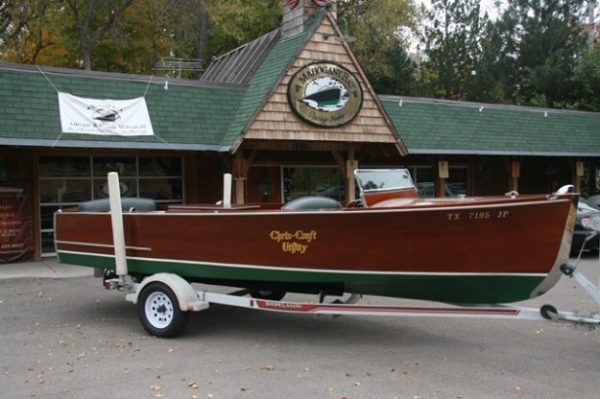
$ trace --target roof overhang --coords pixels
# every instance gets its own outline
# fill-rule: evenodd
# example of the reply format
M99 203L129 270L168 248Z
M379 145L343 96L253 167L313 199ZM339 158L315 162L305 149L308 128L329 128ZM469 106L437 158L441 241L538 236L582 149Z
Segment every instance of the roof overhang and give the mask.
M420 149L410 148L408 154L409 155L475 155L498 156L526 156L549 157L600 157L600 153L589 152L547 152L525 151L480 151L464 150L456 149L458 150L436 149Z
M190 151L230 152L230 146L180 143L146 142L95 141L89 140L46 140L44 139L36 140L1 138L0 145L12 146L58 148L79 148L141 150L167 150Z

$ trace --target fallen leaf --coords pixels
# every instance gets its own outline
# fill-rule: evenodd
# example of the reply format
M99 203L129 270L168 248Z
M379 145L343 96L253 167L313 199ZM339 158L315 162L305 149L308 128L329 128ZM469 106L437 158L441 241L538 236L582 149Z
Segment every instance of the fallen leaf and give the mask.
M198 384L194 382L190 382L189 384L188 382L188 387L194 389L198 389L199 387L199 385Z

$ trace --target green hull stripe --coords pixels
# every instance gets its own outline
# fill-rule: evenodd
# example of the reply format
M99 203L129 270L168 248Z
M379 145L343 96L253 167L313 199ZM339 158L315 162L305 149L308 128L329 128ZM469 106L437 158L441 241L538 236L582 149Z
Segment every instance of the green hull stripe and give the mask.
M225 267L199 263L182 263L158 260L128 258L127 265L130 273L153 274L164 272L176 274L189 279L218 279L261 282L280 282L306 284L344 284L344 291L373 295L432 300L445 302L466 303L507 303L528 299L531 293L543 280L545 276L507 275L464 275L406 274L375 274L335 273L274 269L269 269L229 266ZM115 269L114 257L95 255L59 252L59 262L105 269Z

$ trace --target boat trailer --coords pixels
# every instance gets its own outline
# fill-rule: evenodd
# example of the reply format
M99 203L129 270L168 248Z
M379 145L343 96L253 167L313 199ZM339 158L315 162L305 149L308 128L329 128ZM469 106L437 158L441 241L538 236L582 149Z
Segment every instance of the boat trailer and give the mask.
M548 321L559 322L594 329L600 325L600 313L596 312L587 314L560 311L551 305L544 305L538 308L502 305L470 306L466 307L453 305L441 306L408 306L362 305L357 304L362 295L352 294L345 301L337 300L331 303L324 303L324 295L320 295L319 302L297 302L256 298L245 295L253 292L244 290L226 294L195 290L190 283L178 275L170 273L160 273L149 276L139 283L133 282L127 271L121 201L117 173L110 172L108 177L112 227L115 251L116 271L105 274L104 287L128 292L126 299L138 306L138 311L141 322L148 333L160 337L168 338L178 336L186 326L190 313L207 309L212 305L224 305L247 309L287 313L340 316L344 315L365 316L430 317ZM565 264L560 268L564 275L575 279L600 307L600 275L598 286L589 281L576 267L581 257L581 250L574 266ZM600 217L592 219L592 227L598 235L600 231ZM223 204L227 204L231 194L225 189Z

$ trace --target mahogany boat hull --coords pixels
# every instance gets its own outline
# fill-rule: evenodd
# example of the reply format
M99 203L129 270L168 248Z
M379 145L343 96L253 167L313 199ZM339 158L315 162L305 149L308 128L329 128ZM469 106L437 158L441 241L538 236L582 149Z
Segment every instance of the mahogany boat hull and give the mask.
M478 201L472 200L394 207L342 209L303 212L297 211L228 210L216 211L177 211L127 213L123 215L128 270L132 274L148 275L161 272L175 273L191 281L232 286L302 292L347 292L459 303L505 303L518 301L541 295L552 287L560 276L559 266L567 262L575 218L574 195L551 198L536 196ZM110 214L100 212L67 212L55 214L55 239L57 253L61 262L108 269L115 269Z

